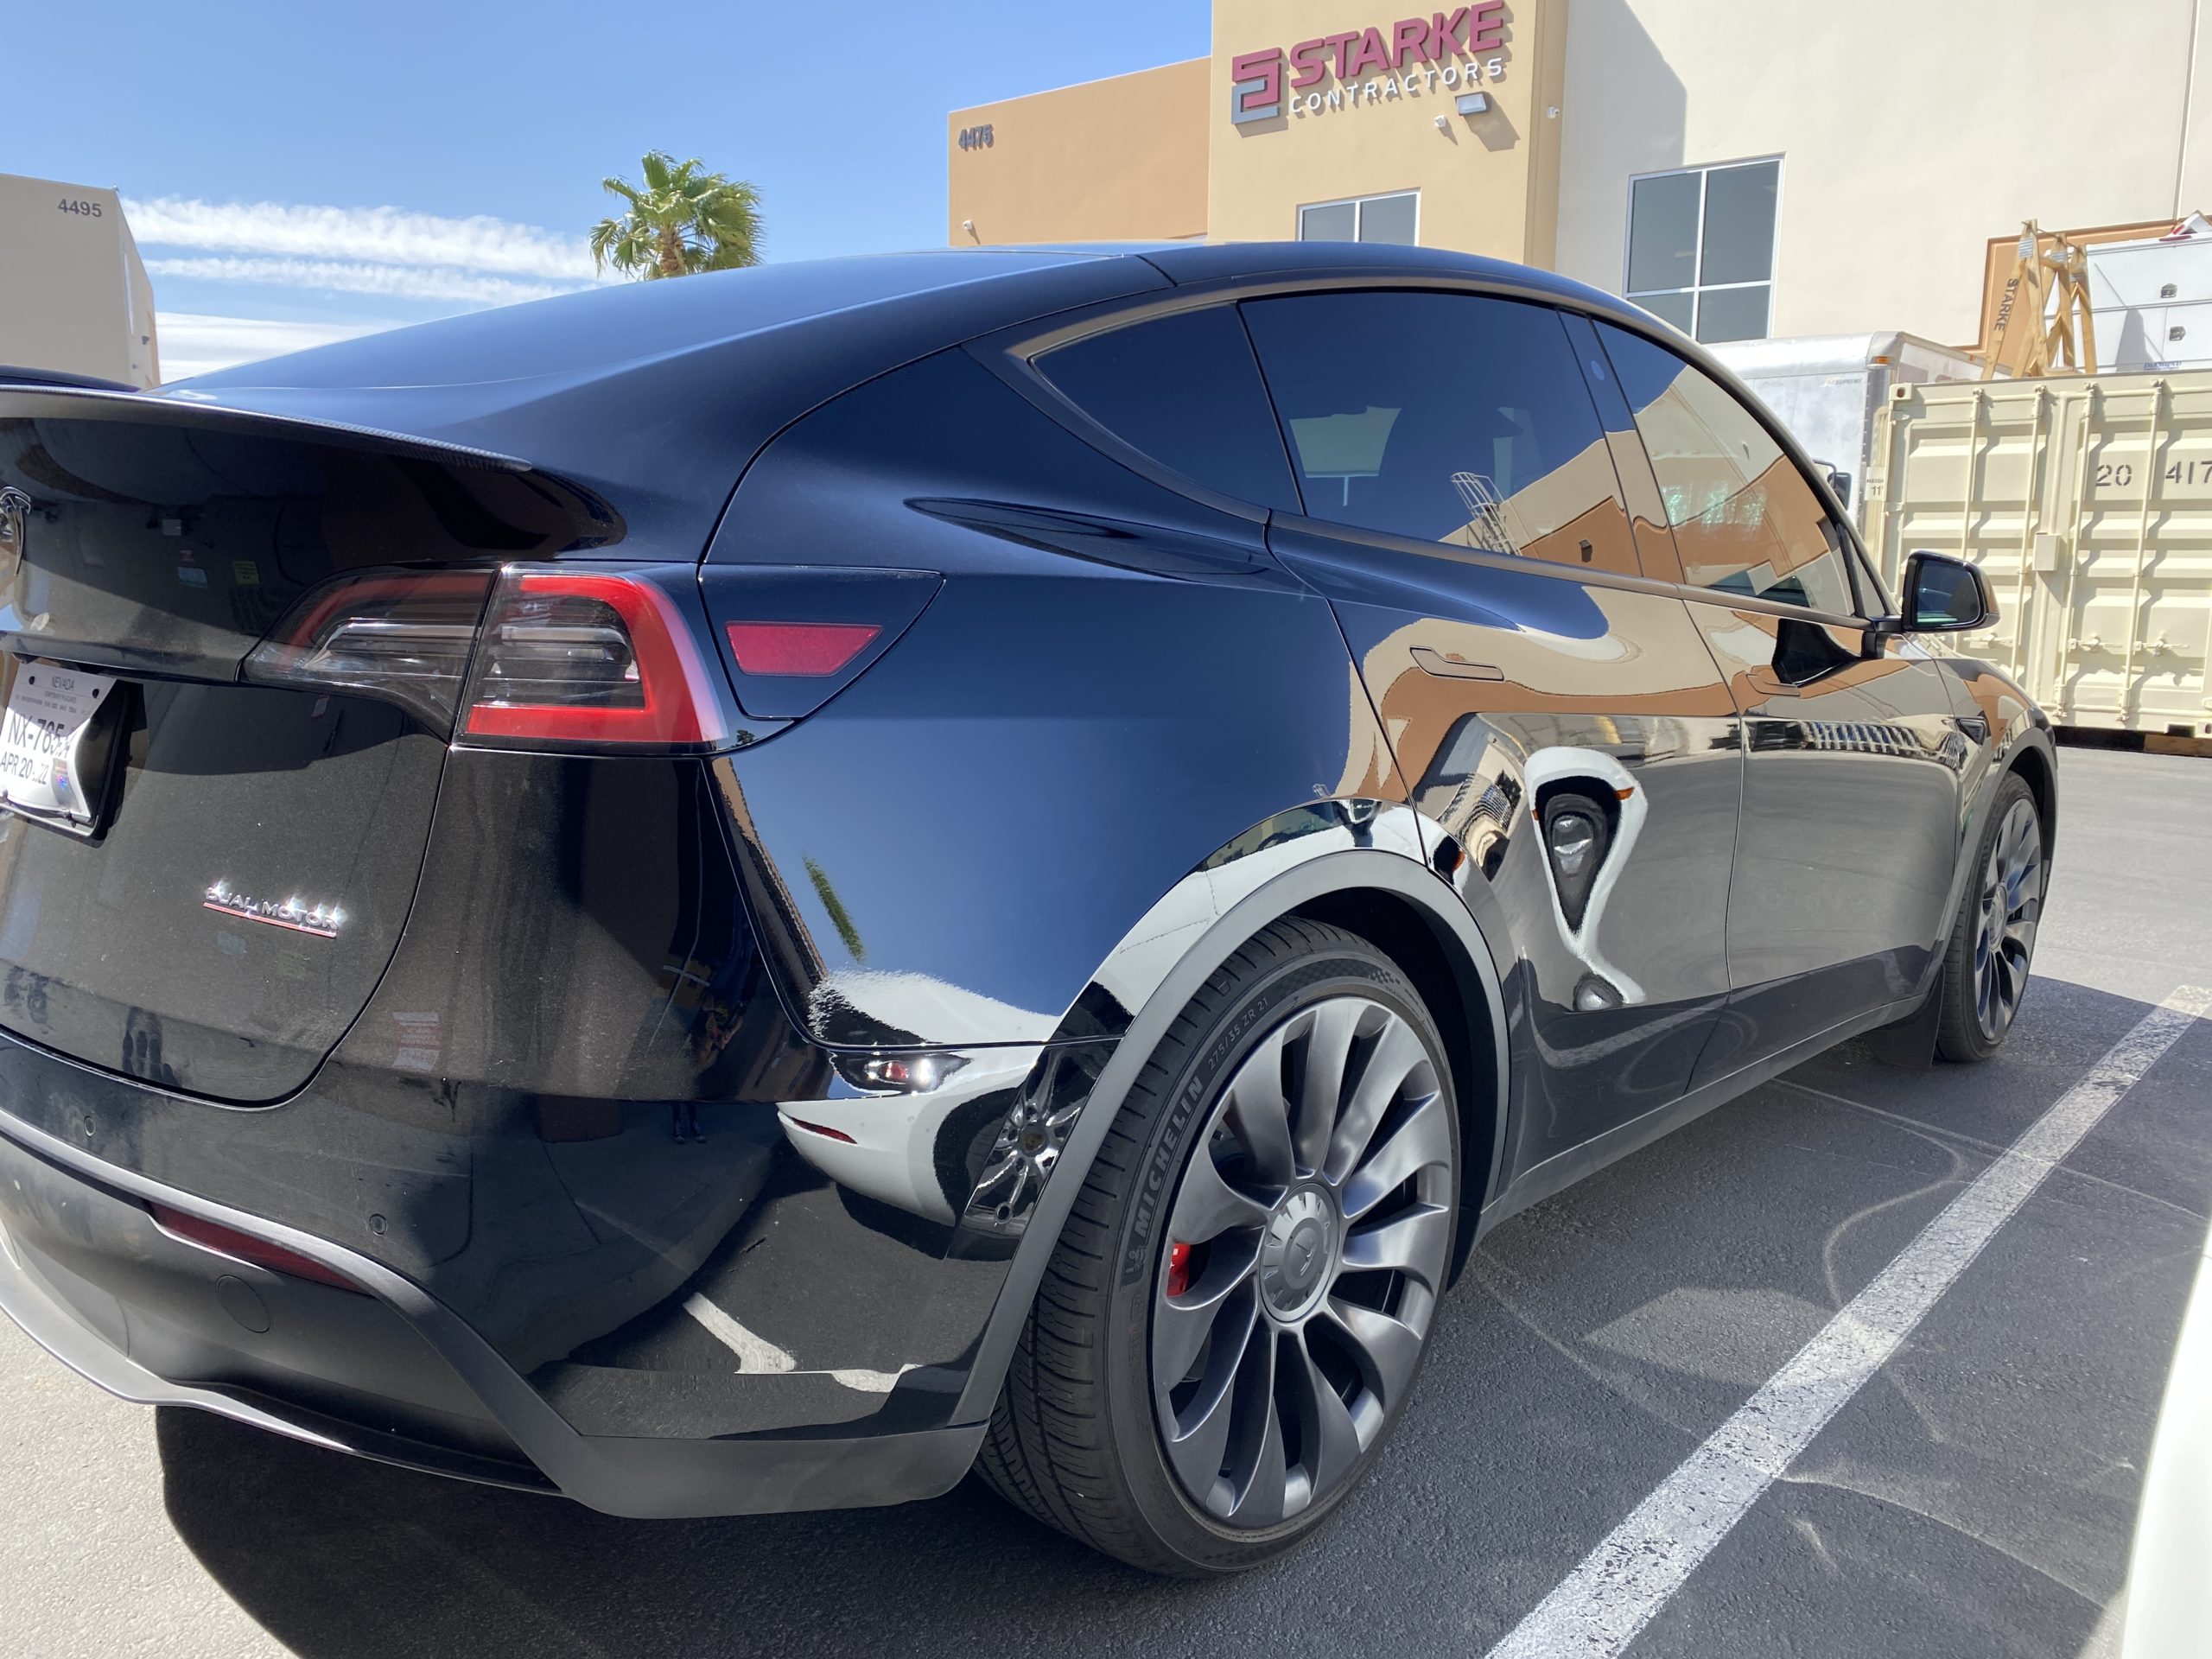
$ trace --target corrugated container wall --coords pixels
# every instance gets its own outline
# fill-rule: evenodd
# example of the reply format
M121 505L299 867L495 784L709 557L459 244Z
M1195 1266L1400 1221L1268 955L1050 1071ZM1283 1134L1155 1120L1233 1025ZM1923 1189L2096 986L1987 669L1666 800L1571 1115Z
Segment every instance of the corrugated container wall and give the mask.
M1883 413L1861 512L1862 525L1892 587L1906 554L1923 548L1968 558L1988 573L2003 614L1993 632L1967 636L1961 648L2007 665L2060 724L2199 736L2212 733L2212 690L2205 674L2212 642L2212 369L2184 372L1896 386Z

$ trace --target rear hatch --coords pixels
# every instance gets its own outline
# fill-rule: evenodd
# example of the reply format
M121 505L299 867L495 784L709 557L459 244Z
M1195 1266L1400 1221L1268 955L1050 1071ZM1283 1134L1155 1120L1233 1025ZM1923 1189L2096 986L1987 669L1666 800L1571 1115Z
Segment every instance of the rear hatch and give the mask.
M469 642L498 566L614 539L620 528L603 503L514 461L397 437L255 417L157 399L0 388L0 696L10 713L1 734L0 1028L95 1066L232 1103L271 1102L300 1088L360 1012L394 951L415 891ZM63 762L48 779L41 743Z

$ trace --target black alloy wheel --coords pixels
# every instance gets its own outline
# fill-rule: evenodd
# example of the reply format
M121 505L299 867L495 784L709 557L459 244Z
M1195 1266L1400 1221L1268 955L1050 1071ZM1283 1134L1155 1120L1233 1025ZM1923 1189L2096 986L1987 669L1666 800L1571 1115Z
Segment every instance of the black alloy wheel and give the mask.
M1997 1051L2010 1030L2025 996L2047 874L2043 825L2031 791L2024 780L2013 773L2000 785L1954 931L1944 969L1936 1050L1946 1059L1961 1062L1984 1060Z
M1199 1575L1254 1566L1292 1548L1320 1525L1367 1471L1412 1391L1452 1255L1460 1185L1458 1109L1440 1035L1417 994L1391 961L1364 939L1294 918L1274 925L1239 950L1195 998L1154 1053L1109 1134L1048 1269L979 1463L988 1479L1014 1503L1096 1547L1154 1571Z

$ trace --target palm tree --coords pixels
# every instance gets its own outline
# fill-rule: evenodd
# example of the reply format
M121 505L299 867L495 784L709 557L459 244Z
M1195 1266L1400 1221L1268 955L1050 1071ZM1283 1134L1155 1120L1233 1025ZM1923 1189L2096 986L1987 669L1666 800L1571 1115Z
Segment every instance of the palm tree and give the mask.
M760 193L753 184L706 171L698 157L678 162L665 152L654 151L641 158L642 188L617 175L603 179L603 188L626 203L626 212L601 220L590 232L589 244L597 270L611 266L626 274L650 280L758 264Z

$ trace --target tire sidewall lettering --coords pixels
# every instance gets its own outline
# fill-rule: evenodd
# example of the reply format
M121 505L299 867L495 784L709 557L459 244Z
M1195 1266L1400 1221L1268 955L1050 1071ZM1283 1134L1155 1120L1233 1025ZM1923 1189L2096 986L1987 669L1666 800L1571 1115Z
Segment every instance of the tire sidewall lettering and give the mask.
M1340 959L1306 964L1256 988L1179 1080L1170 1108L1158 1121L1150 1138L1138 1192L1123 1237L1117 1290L1147 1283L1164 1210L1178 1182L1189 1150L1185 1143L1192 1121L1211 1108L1216 1082L1227 1074L1258 1036L1303 989L1325 979L1351 977L1372 980L1362 963Z

